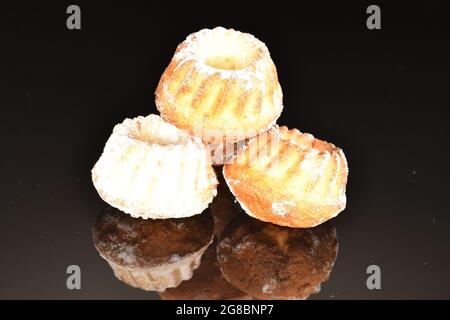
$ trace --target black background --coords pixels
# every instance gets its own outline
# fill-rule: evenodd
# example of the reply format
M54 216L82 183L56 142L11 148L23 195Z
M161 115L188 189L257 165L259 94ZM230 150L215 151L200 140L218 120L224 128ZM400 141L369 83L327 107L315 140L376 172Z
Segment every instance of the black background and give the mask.
M366 7L373 3L293 5L293 1L223 2L174 2L134 3L120 2L88 3L59 1L49 5L35 1L1 8L0 41L1 70L0 75L0 298L152 298L156 295L128 287L115 279L109 267L96 253L90 231L96 215L105 207L91 183L90 172L115 124L126 118L155 113L154 94L160 76L170 60L177 45L190 33L206 27L224 26L251 33L266 43L277 68L284 95L284 111L278 123L298 128L340 146L346 153L350 169L347 209L335 219L340 245L340 252L330 279L313 299L450 298L450 273L449 162L448 138L449 98L448 11L443 2L380 4L382 14L382 30L369 31L366 27ZM72 32L66 28L66 8L70 3L81 6L82 30ZM76 264L82 268L82 290L69 291L66 287L66 266ZM366 267L372 264L380 265L382 273L382 290L371 291L366 288Z

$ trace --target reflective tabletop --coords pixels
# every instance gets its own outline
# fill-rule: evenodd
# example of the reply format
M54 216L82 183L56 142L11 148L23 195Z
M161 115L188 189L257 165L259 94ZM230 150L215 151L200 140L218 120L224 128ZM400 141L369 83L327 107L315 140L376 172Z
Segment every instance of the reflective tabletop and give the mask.
M0 299L167 299L195 298L252 299L275 298L344 299L450 299L450 220L448 198L450 176L449 125L450 80L446 7L435 3L412 6L382 5L382 30L367 30L365 6L340 3L328 6L307 4L298 5L262 3L258 6L240 1L238 6L231 5L212 10L210 4L193 6L190 1L178 4L157 2L110 4L88 3L80 5L82 14L81 30L67 30L66 4L10 4L3 11L1 34L2 50L0 140ZM193 31L218 25L249 32L266 42L276 67L283 94L284 108L278 123L332 142L344 150L349 166L346 209L330 222L313 229L298 230L275 226L248 217L220 183L219 195L205 212L182 221L136 221L104 204L93 187L90 173L115 125L125 119L157 112L154 93L161 75L168 64L177 44ZM161 292L140 289L156 285L173 287ZM75 280L72 276L79 270L79 289L70 289ZM129 268L143 270L129 277ZM153 240L147 247L143 241L147 236ZM165 272L154 270L163 264Z

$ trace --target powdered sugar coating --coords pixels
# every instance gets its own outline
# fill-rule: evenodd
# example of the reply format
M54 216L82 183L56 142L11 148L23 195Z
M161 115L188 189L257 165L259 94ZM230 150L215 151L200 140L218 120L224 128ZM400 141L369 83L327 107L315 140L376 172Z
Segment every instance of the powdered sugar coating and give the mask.
M154 218L186 217L201 213L212 200L216 193L217 180L211 165L211 160L206 148L200 139L189 134L166 122L156 114L132 119L125 119L123 123L116 125L106 144L102 155L92 170L92 180L99 194L105 202L135 217Z
M227 143L233 143L256 135L262 132L272 125L280 115L283 108L281 87L278 81L276 69L266 45L252 35L234 30L219 27L212 29L204 29L190 35L178 46L172 59L162 76L156 90L156 105L163 118L188 131L192 134L201 137L203 141L209 143L217 141L208 133L203 136L202 132L217 132L222 137L228 137ZM200 133L195 127L200 127L204 129Z

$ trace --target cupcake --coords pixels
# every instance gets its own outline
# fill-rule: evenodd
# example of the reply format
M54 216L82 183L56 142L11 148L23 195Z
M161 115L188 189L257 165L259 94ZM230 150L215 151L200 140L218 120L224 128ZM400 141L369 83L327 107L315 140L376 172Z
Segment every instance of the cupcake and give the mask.
M223 172L226 182L244 210L249 216L268 222L283 226L298 228L311 228L333 218L345 209L346 203L346 188L348 173L347 161L343 151L331 143L315 138L312 134L302 133L296 129L289 129L285 126L279 127L275 125L269 131L250 140L246 147L225 166Z
M173 58L161 77L155 93L156 97L155 102L158 109L165 120L188 132L201 138L206 143L221 141L223 137L229 144L255 136L271 127L279 117L283 108L283 96L276 69L266 45L251 34L221 27L211 29L204 29L190 35L178 45Z
M145 117L124 120L121 124L116 125L106 144L102 154L92 170L92 181L101 198L110 205L134 217L147 219L183 218L198 214L204 211L215 195L217 181L211 163L211 159L207 149L200 139L192 136L171 124L166 122L159 116L151 114Z

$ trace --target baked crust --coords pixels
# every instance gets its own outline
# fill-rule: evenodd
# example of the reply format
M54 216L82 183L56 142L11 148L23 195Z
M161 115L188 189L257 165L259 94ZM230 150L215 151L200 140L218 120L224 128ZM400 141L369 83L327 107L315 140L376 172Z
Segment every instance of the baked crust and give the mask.
M284 226L306 228L315 226L332 218L344 209L346 204L345 190L348 172L347 162L343 151L330 143L316 139L310 134L302 133L296 129L290 130L286 127L275 126L267 132L251 140L241 153L234 157L230 162L224 166L223 172L228 186L247 214L260 220Z
M216 193L217 181L207 149L200 139L189 134L164 121L161 117L152 114L146 117L139 117L132 119L126 119L123 123L116 125L104 149L103 153L92 170L92 178L94 185L102 199L109 204L135 217L148 218L176 218L186 217L201 213L212 200Z
M338 242L335 228L330 221L317 227L308 229L298 229L283 227L259 221L244 215L238 218L228 225L218 246L218 260L222 273L228 281L239 289L258 299L306 299L312 294L320 291L320 285L328 279L337 256L338 250Z
M250 34L218 27L213 29L204 29L190 35L177 47L174 57L160 79L156 92L156 105L163 118L174 125L202 138L206 142L218 143L225 137L228 144L254 136L268 129L280 115L283 108L281 87L278 82L277 72L266 45Z

